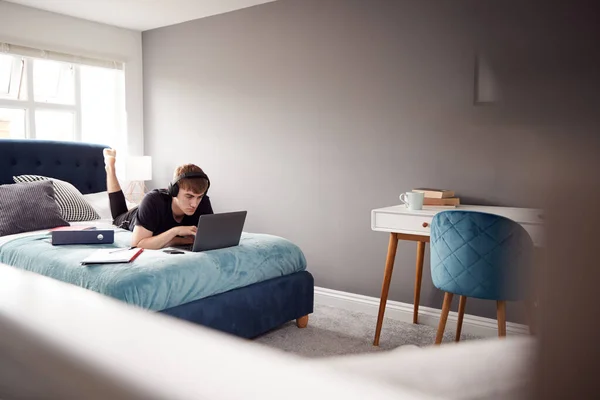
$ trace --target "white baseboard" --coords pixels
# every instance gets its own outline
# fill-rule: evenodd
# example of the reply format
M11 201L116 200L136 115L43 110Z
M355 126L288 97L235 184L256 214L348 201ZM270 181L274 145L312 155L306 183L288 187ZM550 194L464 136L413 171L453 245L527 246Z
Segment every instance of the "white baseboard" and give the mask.
M315 303L323 305L338 307L346 310L365 313L377 317L379 308L379 298L372 297L324 288L315 287ZM497 320L466 314L464 314L462 332L478 336L487 337L497 336ZM388 300L384 317L405 322L412 323L413 313L413 304ZM419 306L419 323L437 328L441 310L428 307ZM506 330L508 335L521 335L529 333L528 326L520 324L507 322ZM457 312L449 312L447 330L451 327L455 329L457 318ZM385 330L385 318L383 328Z

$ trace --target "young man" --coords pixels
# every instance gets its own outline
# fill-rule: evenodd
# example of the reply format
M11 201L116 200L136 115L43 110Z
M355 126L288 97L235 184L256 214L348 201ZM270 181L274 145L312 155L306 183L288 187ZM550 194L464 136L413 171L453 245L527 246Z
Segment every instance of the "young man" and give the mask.
M209 197L205 195L211 182L199 166L191 164L181 165L175 169L173 181L168 190L162 189L155 189L146 194L139 206L128 210L124 196L116 176L115 166L116 158L116 149L105 149L104 154L107 176L107 188L114 225L133 231L132 246L148 249L158 249L166 247L193 243L200 215L213 213Z

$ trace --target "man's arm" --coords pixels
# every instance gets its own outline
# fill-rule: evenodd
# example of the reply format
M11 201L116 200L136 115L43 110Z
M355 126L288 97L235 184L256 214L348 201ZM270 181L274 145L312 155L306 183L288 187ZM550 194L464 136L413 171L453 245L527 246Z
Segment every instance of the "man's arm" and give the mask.
M152 232L145 228L140 225L136 225L134 228L133 233L131 246L134 246L147 249L158 249L162 248L172 240L176 235L173 228L157 236L153 236Z
M194 236L197 229L195 226L181 226L172 228L165 232L156 236L152 236L152 232L140 225L136 225L133 232L132 241L131 246L147 249L160 249L172 245L177 236Z

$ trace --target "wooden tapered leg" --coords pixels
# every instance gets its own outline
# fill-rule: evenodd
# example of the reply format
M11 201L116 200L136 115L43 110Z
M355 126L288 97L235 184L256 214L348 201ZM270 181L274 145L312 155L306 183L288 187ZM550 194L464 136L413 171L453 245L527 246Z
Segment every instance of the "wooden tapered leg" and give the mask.
M301 317L296 319L296 323L298 328L306 328L307 324L308 324L309 316L307 315Z
M465 308L466 304L467 298L466 296L460 296L459 303L458 315L457 326L456 336L455 341L458 342L460 341L461 334Z
M389 290L396 253L398 242L397 234L392 232L390 235L383 282L377 323L375 336L373 345L378 346L379 344L379 340L381 332L384 314Z
M435 343L437 345L441 344L442 342L444 332L453 297L453 293L445 292L444 300L437 333Z
M414 302L413 321L414 325L418 323L418 311L419 307L421 286L423 266L423 262L425 246L425 242L418 241L417 244L416 267L415 281L414 294Z
M506 302L504 301L497 301L497 316L498 332L498 336L501 337L505 337L506 335Z

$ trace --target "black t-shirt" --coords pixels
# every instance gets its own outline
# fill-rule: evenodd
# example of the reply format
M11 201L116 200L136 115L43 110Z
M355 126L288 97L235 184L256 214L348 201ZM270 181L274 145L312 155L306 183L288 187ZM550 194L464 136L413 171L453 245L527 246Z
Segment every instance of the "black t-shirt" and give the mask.
M145 195L142 201L135 211L135 214L132 219L129 228L132 232L136 225L139 225L150 231L156 236L176 226L197 226L200 215L207 214L213 214L213 210L208 196L204 196L195 212L192 216L184 215L182 221L178 222L174 219L172 209L172 198L165 189L154 189Z

